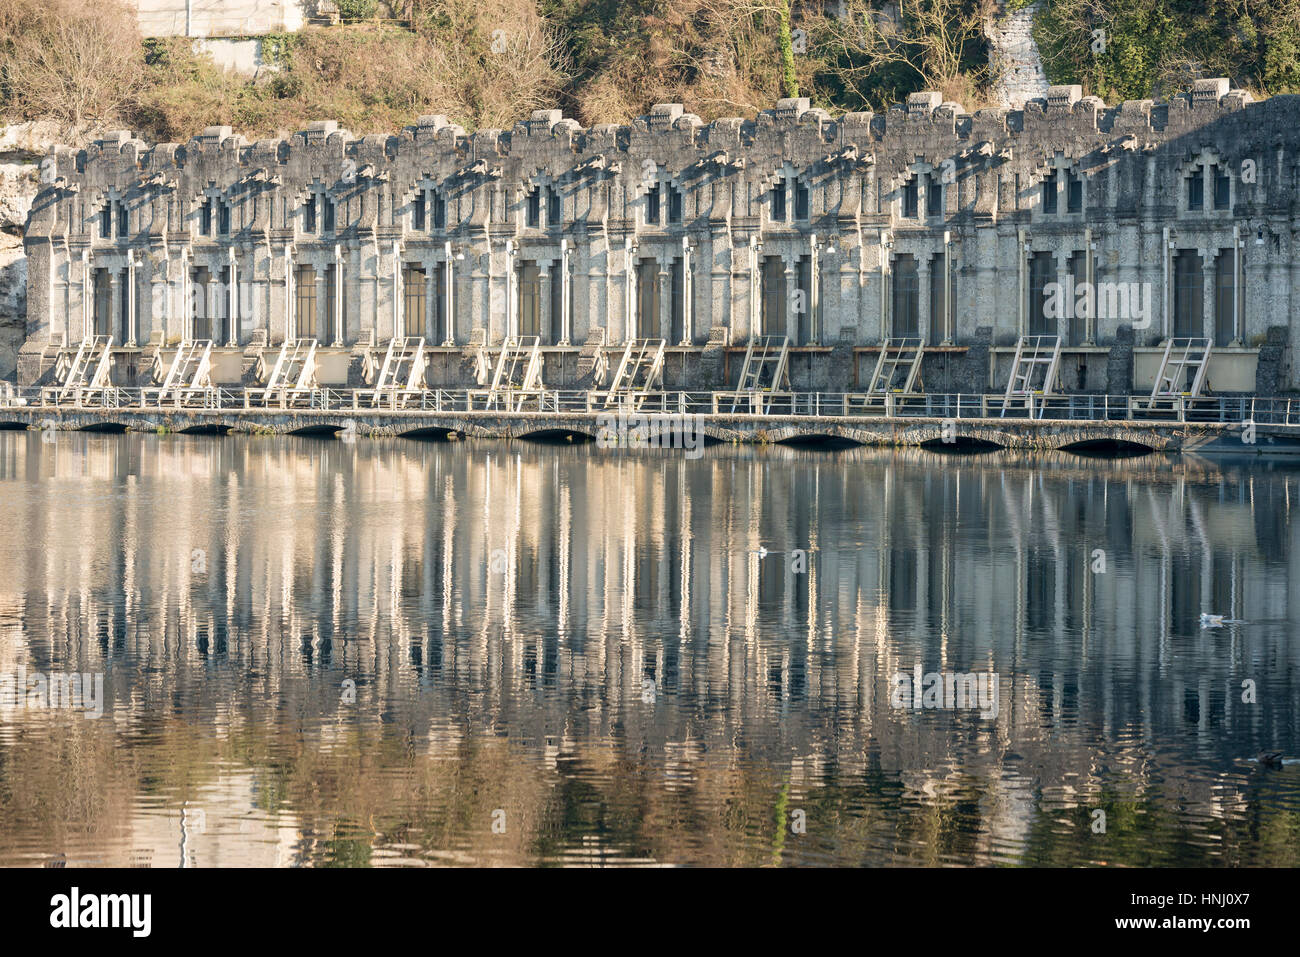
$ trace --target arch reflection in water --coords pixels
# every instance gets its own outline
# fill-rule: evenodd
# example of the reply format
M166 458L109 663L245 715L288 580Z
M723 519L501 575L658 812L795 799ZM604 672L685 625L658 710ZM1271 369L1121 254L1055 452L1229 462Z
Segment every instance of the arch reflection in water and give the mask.
M217 863L661 862L680 863L1295 863L1300 784L1290 769L1268 774L1241 759L1266 748L1296 753L1298 581L1292 573L1294 473L1152 457L1119 460L893 451L712 448L700 458L575 446L215 437L0 434L0 488L13 538L0 557L0 670L104 672L106 717L98 723L27 711L0 715L0 862ZM891 708L890 677L922 666L925 672L988 673L998 677L998 714ZM1203 611L1252 623L1204 630ZM803 835L777 823L797 808L808 821ZM1108 834L1090 831L1094 808L1108 809ZM1243 702L1242 681L1255 682L1257 701Z

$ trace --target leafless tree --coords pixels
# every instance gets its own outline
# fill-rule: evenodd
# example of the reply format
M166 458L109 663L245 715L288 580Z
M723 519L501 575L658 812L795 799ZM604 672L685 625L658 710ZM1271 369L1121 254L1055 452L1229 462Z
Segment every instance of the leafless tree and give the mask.
M0 65L10 109L28 119L45 118L59 122L69 136L76 137L91 125L115 121L138 93L142 82L143 54L134 14L117 0L0 0Z

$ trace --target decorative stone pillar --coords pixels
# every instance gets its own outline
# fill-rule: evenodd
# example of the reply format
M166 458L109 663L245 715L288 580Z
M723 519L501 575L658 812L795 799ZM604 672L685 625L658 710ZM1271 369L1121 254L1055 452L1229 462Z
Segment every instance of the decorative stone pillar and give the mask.
M332 335L332 319L327 313L328 291L328 284L325 268L316 268L314 272L316 312L315 338L322 343L330 342Z
M125 271L125 276L127 284L126 297L127 324L125 345L134 349L137 345L137 321L136 252L132 250L127 250L127 265Z
M639 248L631 237L625 240L624 252L625 256L625 281L624 286L625 326L623 330L622 341L629 341L636 337L638 304L637 299L635 258Z
M538 263L539 281L538 323L539 333L543 343L558 341L560 319L552 314L551 303L552 268L550 260L543 260Z
M941 317L933 315L931 308L932 304L933 276L937 270L942 270L941 253L933 257L920 257L917 267L918 295L918 332L924 342L938 342L942 335Z
M443 285L445 326L444 333L446 337L442 345L450 347L455 344L457 328L456 326L454 286L456 272L455 267L455 257L452 246L449 241L444 244L444 268Z
M425 328L423 337L426 342L439 342L443 340L436 335L441 331L438 327L439 305L437 294L436 273L437 263L431 259L426 259L422 264L424 271L424 296Z
M683 345L694 345L694 314L692 293L693 289L693 268L692 255L694 247L690 243L689 238L682 238L682 254L683 258L682 277Z
M660 337L667 341L671 340L671 313L672 309L671 282L671 260L663 256L659 261L659 270L657 275L659 287L659 321L658 325Z
M227 346L232 348L238 346L240 310L238 268L234 247L228 250L229 287L228 291L227 320Z
M571 345L572 331L571 298L573 265L573 252L571 243L565 238L561 243L561 288L560 301L561 311L559 337L558 344L564 346Z
M1218 325L1216 288L1217 262L1221 251L1217 248L1206 248L1197 251L1201 255L1203 304L1202 309L1202 334L1207 336L1212 344L1216 342Z
M115 327L119 324L113 320L118 318L121 307L121 287L122 283L121 272L118 268L113 268L110 275L109 332L115 339L119 339L118 332L124 337L124 331Z

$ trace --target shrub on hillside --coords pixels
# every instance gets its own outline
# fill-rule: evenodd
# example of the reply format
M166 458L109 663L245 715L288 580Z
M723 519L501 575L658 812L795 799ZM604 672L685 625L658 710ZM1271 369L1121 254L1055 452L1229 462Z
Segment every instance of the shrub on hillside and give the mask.
M49 119L58 122L73 139L90 126L115 122L132 103L143 82L144 56L134 12L116 0L0 0L0 108L12 119Z

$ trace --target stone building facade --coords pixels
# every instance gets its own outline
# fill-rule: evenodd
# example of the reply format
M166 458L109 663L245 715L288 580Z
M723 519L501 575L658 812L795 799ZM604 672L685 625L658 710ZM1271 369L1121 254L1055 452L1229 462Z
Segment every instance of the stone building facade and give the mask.
M1219 392L1294 388L1284 345L1296 316L1300 279L1293 252L1300 155L1300 96L1256 102L1218 78L1166 103L1133 100L1112 108L1068 85L1018 110L968 113L934 93L917 93L885 115L851 113L836 119L802 99L783 100L752 120L703 121L674 104L659 105L629 125L583 128L554 110L537 112L510 130L465 131L434 114L395 135L353 136L328 121L288 138L247 143L227 127L210 128L187 143L149 146L121 131L80 152L59 147L47 161L24 238L29 259L28 337L18 363L21 384L51 380L58 356L90 334L113 335L115 382L142 383L155 356L186 338L213 338L217 381L246 383L285 338L317 338L321 384L363 384L373 376L375 357L394 336L422 336L430 346L430 387L468 385L467 347L519 334L542 337L548 387L576 382L579 349L597 327L612 350L630 338L665 338L667 388L723 387L739 373L736 354L753 334L789 335L794 388L841 391L863 386L883 337L919 335L929 347L923 373L928 391L1000 391L1018 336L1056 333L1066 345L1061 374L1066 391L1139 391L1153 376L1159 343L1169 336L1205 336L1215 343L1209 385ZM1267 369L1256 367L1271 326L1273 331Z

